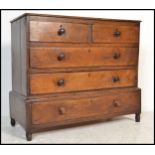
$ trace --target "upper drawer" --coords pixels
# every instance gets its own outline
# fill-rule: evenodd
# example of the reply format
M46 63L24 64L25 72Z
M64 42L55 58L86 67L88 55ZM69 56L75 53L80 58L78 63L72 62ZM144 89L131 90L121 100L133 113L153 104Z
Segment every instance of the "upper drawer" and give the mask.
M87 42L88 40L88 25L84 24L67 23L53 22L48 22L34 21L30 21L30 41L47 42Z
M76 48L70 47L72 48L66 47L68 48L60 47L51 47L53 48L47 47L31 47L30 50L30 66L33 68L62 68L75 67L79 67L108 66L120 66L137 65L138 59L138 48L133 48L113 47L95 47L89 48L85 47L85 48L80 47Z
M109 42L114 43L138 43L139 41L139 26L132 26L110 25L94 24L93 27L93 42L100 42L111 43Z

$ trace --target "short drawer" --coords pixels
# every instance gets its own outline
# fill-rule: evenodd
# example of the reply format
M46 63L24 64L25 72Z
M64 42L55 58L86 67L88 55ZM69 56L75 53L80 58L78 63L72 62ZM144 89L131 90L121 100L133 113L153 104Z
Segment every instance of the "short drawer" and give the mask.
M119 26L113 25L115 26L111 25L110 25L94 24L93 27L93 42L97 42L114 43L138 43L139 41L139 26L125 26L117 25Z
M67 23L49 22L34 21L30 21L30 41L39 42L85 42L85 44L88 40L88 26L85 24Z
M123 114L135 113L140 111L140 92L138 91L131 91L127 92L123 90L119 91L120 90L114 90L116 91L102 93L96 97L91 97L70 99L60 100L55 100L51 102L50 101L44 102L36 102L32 103L32 122L34 125L41 124L45 124L52 123L57 122L55 123L66 121L77 119L88 118L93 118L96 116L104 116L103 118L107 117L112 117Z
M137 82L137 70L135 69L128 69L124 70L120 70L106 71L84 72L64 73L60 73L42 74L31 74L30 77L30 93L33 94L40 94L49 93L64 92L77 91L94 89L111 88L121 87L136 86Z
M99 47L85 48L87 47L81 48L75 48L71 47L66 48L62 47L48 47L42 48L44 47L31 47L30 50L30 66L33 68L58 68L79 67L91 67L96 66L94 67L101 66L120 66L137 65L138 61L138 48L133 48L113 47Z

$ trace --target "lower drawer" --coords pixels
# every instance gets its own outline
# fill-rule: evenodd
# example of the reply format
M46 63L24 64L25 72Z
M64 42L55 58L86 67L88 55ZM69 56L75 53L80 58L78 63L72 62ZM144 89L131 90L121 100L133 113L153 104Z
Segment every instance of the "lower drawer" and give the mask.
M37 94L55 93L64 92L80 91L85 90L93 90L107 88L114 88L131 87L136 86L137 82L137 70L138 69L134 68L133 69L115 70L100 71L88 72L83 72L63 73L57 73L37 74L31 74L30 77L30 93L34 95Z
M76 98L66 99L58 99L51 101L44 102L44 101L32 103L32 124L36 125L38 124L59 123L67 122L67 121L86 118L90 118L90 119L96 116L101 116L101 118L103 118L109 116L114 116L118 115L125 114L135 113L140 111L140 92L139 90L127 91L122 90L124 89L119 90L115 89L117 90L109 91L104 91L96 96L80 97L76 96Z

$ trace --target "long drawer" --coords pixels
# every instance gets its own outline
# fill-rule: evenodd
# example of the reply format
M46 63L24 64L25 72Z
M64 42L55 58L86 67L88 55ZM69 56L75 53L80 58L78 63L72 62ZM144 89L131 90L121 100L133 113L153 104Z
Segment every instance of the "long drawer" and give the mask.
M60 47L31 47L30 50L30 66L33 68L58 68L79 67L91 67L96 66L94 67L101 66L120 66L137 65L138 61L138 48L133 48L113 47L94 47L90 48L84 47L85 48L77 47L72 47L68 48Z
M30 77L30 93L33 94L39 94L50 93L63 92L78 91L85 90L98 89L107 88L126 87L136 86L137 84L137 70L135 69L127 69L125 70L114 70L88 72L83 72L65 73L61 73L35 74L31 74Z
M91 97L81 98L69 99L55 100L43 102L44 101L38 102L36 102L32 103L32 124L36 125L39 124L45 124L57 122L61 122L70 120L86 118L90 117L92 118L96 116L104 116L103 118L107 116L107 117L120 115L122 114L126 114L139 112L140 108L140 93L138 90L130 91L121 90L117 89L119 90L112 90L114 91L99 93L101 94L96 97Z

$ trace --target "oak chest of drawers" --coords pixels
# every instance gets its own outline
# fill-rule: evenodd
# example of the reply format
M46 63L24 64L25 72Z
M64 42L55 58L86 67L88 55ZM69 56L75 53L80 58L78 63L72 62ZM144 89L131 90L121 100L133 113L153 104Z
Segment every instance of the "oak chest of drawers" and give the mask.
M75 17L58 16L34 14L25 14L11 21L12 35L12 90L10 93L10 107L11 125L14 126L16 121L22 125L26 131L27 140L32 140L32 133L52 129L56 127L98 120L105 120L116 116L128 114L135 114L135 121L140 122L141 102L141 90L137 87L138 77L138 63L139 43L140 21L122 20L102 19Z

